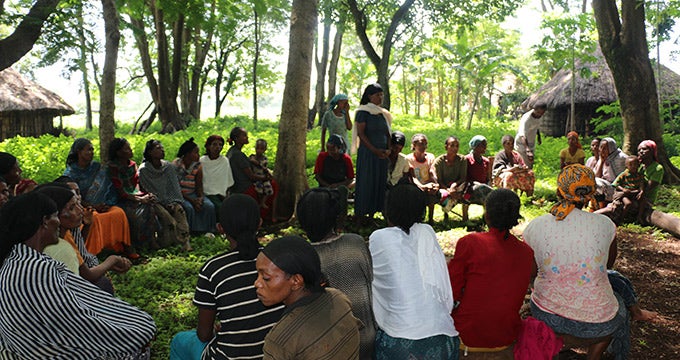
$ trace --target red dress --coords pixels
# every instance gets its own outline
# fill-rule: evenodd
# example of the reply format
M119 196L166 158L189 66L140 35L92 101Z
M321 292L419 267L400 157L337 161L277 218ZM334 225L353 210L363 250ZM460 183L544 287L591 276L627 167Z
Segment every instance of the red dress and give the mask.
M510 234L504 239L505 232L492 227L489 232L469 234L458 241L453 259L449 263L448 267L455 301L461 303L452 312L456 329L459 331L461 340L466 346L490 348L510 345L516 340L521 326L519 311L523 303L534 268L534 259L533 250L525 243Z

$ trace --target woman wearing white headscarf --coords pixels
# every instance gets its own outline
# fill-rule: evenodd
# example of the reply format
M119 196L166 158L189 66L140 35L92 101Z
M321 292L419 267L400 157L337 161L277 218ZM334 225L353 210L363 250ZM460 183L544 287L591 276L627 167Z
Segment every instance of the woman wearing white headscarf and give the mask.
M601 140L599 146L600 156L595 166L594 172L596 177L597 191L598 196L596 196L597 200L601 202L603 197L605 202L611 202L615 189L611 184L617 176L625 170L625 163L627 155L621 149L617 147L616 141L610 137L606 137Z

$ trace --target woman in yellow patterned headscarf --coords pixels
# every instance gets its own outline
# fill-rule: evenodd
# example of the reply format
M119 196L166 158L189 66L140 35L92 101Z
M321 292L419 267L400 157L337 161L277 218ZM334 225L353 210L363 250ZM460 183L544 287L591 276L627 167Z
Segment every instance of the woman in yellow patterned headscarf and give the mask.
M580 164L573 164L565 167L558 176L557 183L557 195L559 199L558 203L551 208L551 214L555 216L557 220L562 220L575 208L587 203L592 197L595 191L595 176L592 170Z

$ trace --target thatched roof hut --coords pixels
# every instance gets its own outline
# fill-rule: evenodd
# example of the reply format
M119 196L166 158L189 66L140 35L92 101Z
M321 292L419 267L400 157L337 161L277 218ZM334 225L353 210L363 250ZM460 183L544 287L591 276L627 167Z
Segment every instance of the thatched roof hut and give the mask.
M575 93L574 91L576 130L581 134L588 134L591 130L589 122L592 118L606 115L596 111L599 107L617 101L617 96L612 75L600 51L595 56L599 59L594 63L581 63L576 65ZM548 109L542 119L541 132L551 136L564 136L568 131L571 102L571 86L572 74L571 69L562 69L555 74L553 78L523 102L522 107L528 109L539 103L546 104ZM673 103L680 103L680 76L662 65L660 79L661 90L660 92L662 101L669 101ZM587 77L581 76L580 69L588 68L591 75Z
M54 133L53 121L54 117L74 114L75 110L58 95L27 79L14 69L8 68L0 72L0 141L17 135L28 136L39 136L46 133Z

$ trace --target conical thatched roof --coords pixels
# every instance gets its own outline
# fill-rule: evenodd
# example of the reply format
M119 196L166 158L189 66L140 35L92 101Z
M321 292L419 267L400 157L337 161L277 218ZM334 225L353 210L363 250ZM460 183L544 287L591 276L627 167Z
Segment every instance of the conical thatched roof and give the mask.
M595 56L599 59L594 63L581 63L576 65L575 98L575 104L607 104L617 100L616 92L612 75L602 55L598 52ZM544 103L549 109L571 105L571 80L572 74L571 69L562 69L556 73L554 77L523 102L522 107L531 109L534 105ZM661 64L661 96L663 100L677 99L680 92L680 76ZM591 73L590 77L582 77L579 70L587 67Z
M51 113L55 115L70 115L75 113L74 109L69 105L58 95L53 92L46 89L34 82L24 77L17 71L8 67L7 69L0 71L0 113L18 111L31 111Z

